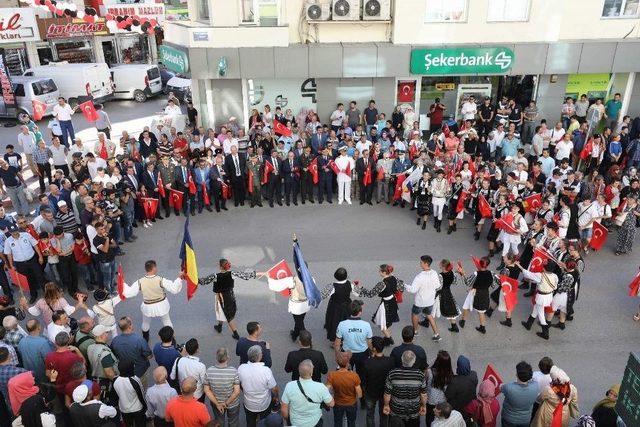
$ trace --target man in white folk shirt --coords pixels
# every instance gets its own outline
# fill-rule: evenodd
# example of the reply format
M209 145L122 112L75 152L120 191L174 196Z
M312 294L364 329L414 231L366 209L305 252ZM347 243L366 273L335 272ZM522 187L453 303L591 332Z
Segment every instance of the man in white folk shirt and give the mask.
M75 133L71 117L75 112L77 108L71 108L64 97L59 97L57 105L53 107L53 115L58 121L62 132L61 141L65 146L69 147L71 141L75 140Z
M342 204L345 200L350 205L352 204L351 199L351 184L352 180L351 173L355 166L355 162L352 157L347 156L347 146L339 147L340 156L334 161L340 172L337 174L338 192L338 204Z
M173 99L169 99L168 104L165 108L164 110L164 114L173 118L174 117L182 114L182 111L178 104L177 106Z
M141 310L143 319L141 328L144 339L148 342L151 318L159 317L161 319L163 326L173 326L169 315L170 307L167 297L167 292L176 294L181 291L183 284L182 272L179 277L173 281L164 278L157 275L157 265L154 260L150 260L145 263L145 276L132 283L131 285L124 284L124 295L127 299L135 297L141 292L143 296L143 302L141 306Z
M413 280L410 285L405 285L405 291L411 293L416 294L414 304L411 311L411 320L415 331L415 335L418 335L419 326L431 327L434 333L432 340L437 341L441 339L433 314L435 305L436 293L442 286L442 280L440 274L430 268L433 260L429 255L424 255L420 257L420 266L422 270ZM419 317L423 311L427 318L423 322L419 322Z

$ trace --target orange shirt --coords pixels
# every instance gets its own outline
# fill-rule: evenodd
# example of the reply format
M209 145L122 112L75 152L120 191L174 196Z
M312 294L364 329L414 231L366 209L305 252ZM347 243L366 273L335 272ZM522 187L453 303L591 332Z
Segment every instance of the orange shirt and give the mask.
M193 398L186 399L180 396L179 396L172 399L167 403L165 417L170 421L174 423L176 427L204 427L211 419L206 406Z
M327 380L327 385L332 387L334 394L334 400L336 405L343 406L352 406L356 404L357 398L355 388L361 384L358 374L352 371L340 370L338 371L332 371L328 373Z

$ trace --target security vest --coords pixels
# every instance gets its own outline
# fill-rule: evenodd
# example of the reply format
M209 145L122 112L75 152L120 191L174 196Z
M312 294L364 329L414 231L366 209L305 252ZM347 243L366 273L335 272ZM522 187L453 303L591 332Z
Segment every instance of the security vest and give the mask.
M166 294L162 285L162 277L156 276L145 276L138 280L139 287L141 292L143 296L143 300L145 304L153 304L161 301L166 298Z

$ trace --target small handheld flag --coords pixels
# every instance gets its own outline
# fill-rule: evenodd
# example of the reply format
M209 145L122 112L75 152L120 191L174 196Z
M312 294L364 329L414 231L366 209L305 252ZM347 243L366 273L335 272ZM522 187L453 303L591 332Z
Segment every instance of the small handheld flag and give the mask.
M488 364L485 373L483 377L483 381L488 380L494 384L495 388L495 393L497 396L500 392L500 386L504 383L500 375L495 369L492 364Z
M14 285L19 287L21 291L28 291L30 290L28 281L26 276L20 273L14 268L15 269L10 269L8 270L11 280Z
M37 100L33 100L32 102L33 110L33 117L34 121L38 121L42 119L46 113L47 105L46 103Z
M92 101L93 100L89 100L80 104L79 105L79 109L80 108L85 118L88 122L94 122L98 120L98 114Z
M311 161L309 166L309 170L312 176L313 184L317 184L319 181L319 174L318 170L317 157Z
M126 298L124 294L124 286L125 280L123 271L122 266L121 264L118 265L117 274L117 291L119 296L121 300L125 300Z
M505 275L500 275L499 278L500 278L501 290L503 294L506 307L508 312L512 312L515 307L518 303L518 281L509 277Z
M267 271L268 286L270 290L278 292L286 292L287 296L290 288L294 286L293 274L290 269L286 261L284 259Z

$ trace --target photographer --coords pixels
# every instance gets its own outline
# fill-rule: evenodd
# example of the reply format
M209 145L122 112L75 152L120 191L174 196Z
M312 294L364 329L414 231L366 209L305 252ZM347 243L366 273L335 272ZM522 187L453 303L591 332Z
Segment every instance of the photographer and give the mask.
M133 233L133 225L135 222L135 197L132 192L132 189L129 185L125 184L122 191L119 194L120 208L122 212L122 227L124 238L126 242L132 242L138 238Z
M121 220L122 212L119 208L118 203L119 203L118 194L116 190L112 188L109 188L102 190L104 200L98 203L104 210L106 221L111 224L110 230L110 234L119 245L123 244L122 239L122 229ZM119 247L115 249L117 254L121 254Z

